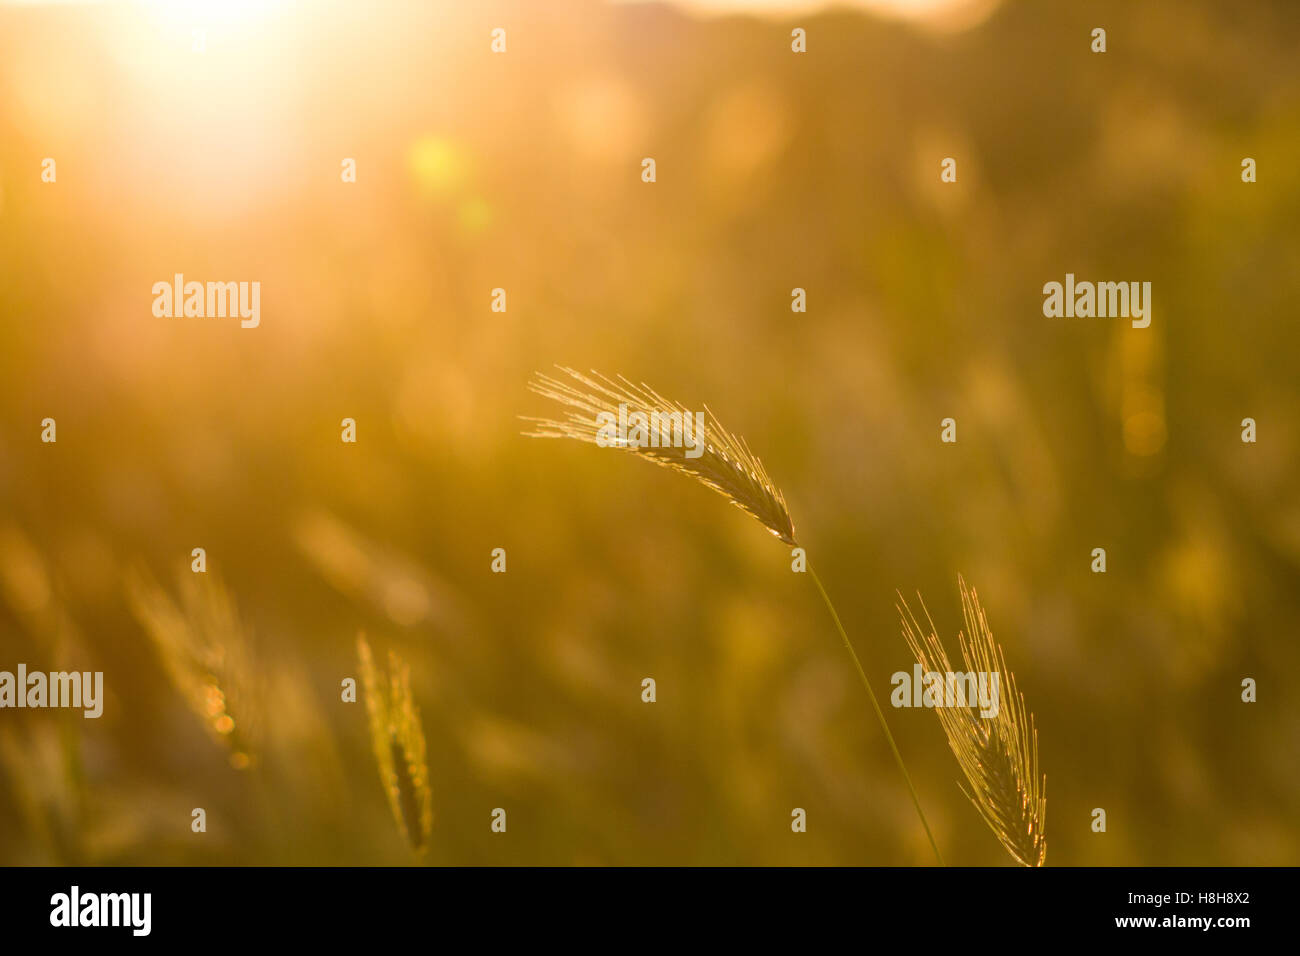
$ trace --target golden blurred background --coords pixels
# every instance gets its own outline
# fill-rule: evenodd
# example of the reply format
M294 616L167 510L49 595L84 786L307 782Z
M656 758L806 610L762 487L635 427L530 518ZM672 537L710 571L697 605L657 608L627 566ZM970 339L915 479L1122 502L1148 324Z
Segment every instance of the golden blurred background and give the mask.
M629 375L696 409L706 403L764 459L883 699L892 673L912 667L893 604L920 589L950 647L959 628L958 572L976 586L1039 728L1050 865L1300 863L1300 537L1297 296L1300 292L1300 6L1187 0L1074 4L890 0L829 9L808 3L382 2L0 5L0 668L103 670L108 697L99 721L68 711L0 711L0 864L929 864L933 858L887 747L813 586L758 524L690 481L590 447L525 439L517 416L554 413L524 386L555 363ZM406 663L426 740L435 821L427 855L412 855L385 800L362 704L341 701L340 681L358 677L357 633ZM941 848L953 864L1009 863L957 786L959 772L933 713L886 709ZM1108 319L1044 319L1041 287L1065 275L1154 283L1151 328ZM180 272L193 279L261 281L261 323L154 317L151 286ZM939 162L958 158L958 183L939 183ZM939 443L940 419L957 419L958 443ZM791 808L807 809L808 833L791 833ZM1240 702L1242 678L1258 680L1258 703ZM1258 444L1239 440L1245 416L1258 420ZM1108 573L1089 571L1094 547L1107 548ZM791 53L792 28L807 29L808 53ZM808 313L791 313L792 288L807 289ZM1244 156L1258 160L1258 183L1240 181ZM190 573L194 547L207 549L208 573ZM1104 56L1089 51L1095 26L1109 32ZM192 808L207 810L207 833L190 832ZM356 419L357 444L339 441L343 418ZM656 158L657 182L641 182L641 158ZM489 572L496 547L507 549L508 573ZM1108 833L1091 832L1094 807L1107 809ZM57 420L57 443L40 442L44 418ZM645 676L657 679L657 703L640 700ZM496 807L509 813L506 835L489 828Z

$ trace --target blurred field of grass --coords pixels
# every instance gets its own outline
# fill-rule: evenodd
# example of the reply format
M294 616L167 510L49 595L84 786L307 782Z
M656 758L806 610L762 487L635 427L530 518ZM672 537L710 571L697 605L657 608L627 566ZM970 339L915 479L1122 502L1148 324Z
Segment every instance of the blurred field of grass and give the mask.
M129 8L0 8L0 663L103 670L110 697L98 722L58 713L0 712L0 863L401 863L411 860L379 788L362 706L340 702L340 680L357 676L356 633L407 661L424 724L435 803L431 863L925 864L930 852L867 704L810 584L754 521L674 475L592 449L523 439L517 415L549 413L524 387L533 370L563 364L629 375L695 408L706 403L764 459L883 696L892 672L911 668L893 602L920 589L946 639L958 629L957 572L977 587L1039 726L1051 865L1300 863L1299 533L1296 303L1300 260L1300 8L1286 2L1006 3L973 31L937 36L849 11L803 15L811 52L789 53L791 23L576 1L566 4L328 5L211 30L202 58L189 52L188 27ZM130 590L139 573L155 606L184 608L191 549L200 545L233 613L257 715L245 770L190 704ZM957 770L932 713L887 714L950 863L1006 861L956 786ZM1154 282L1153 325L1044 319L1040 287L1064 274ZM150 285L173 276L262 281L262 325L152 317ZM509 53L489 53L488 30L507 24ZM938 184L939 159L958 157L958 184ZM1088 53L1089 29L1108 28L1109 53ZM489 832L492 808L508 809L508 837ZM1259 160L1259 183L1240 183L1242 156ZM58 158L58 184L39 182L42 157ZM1091 548L1107 548L1108 574L1089 573ZM1258 445L1238 440L1244 416L1259 420ZM937 441L945 416L958 419L958 444ZM488 573L492 548L508 550L508 573ZM38 442L44 417L58 419L58 444ZM1245 676L1259 680L1258 704L1238 701ZM808 833L790 833L791 808L808 809ZM342 157L357 158L358 183L339 182ZM790 313L791 288L808 290L808 313ZM358 421L357 445L338 441L343 417ZM641 157L657 158L658 182L640 182ZM189 833L195 806L208 809L208 833ZM657 679L658 703L640 702L644 676ZM1107 808L1109 833L1088 828L1096 806ZM508 290L508 312L488 309L496 287Z

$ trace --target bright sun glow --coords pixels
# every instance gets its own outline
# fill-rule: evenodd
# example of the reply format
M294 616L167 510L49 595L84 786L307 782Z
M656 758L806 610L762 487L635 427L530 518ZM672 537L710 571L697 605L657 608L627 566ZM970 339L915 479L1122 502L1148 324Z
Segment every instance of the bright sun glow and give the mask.
M247 20L273 12L284 5L283 0L136 0L144 6L155 9L167 19L182 22L209 23L227 23Z

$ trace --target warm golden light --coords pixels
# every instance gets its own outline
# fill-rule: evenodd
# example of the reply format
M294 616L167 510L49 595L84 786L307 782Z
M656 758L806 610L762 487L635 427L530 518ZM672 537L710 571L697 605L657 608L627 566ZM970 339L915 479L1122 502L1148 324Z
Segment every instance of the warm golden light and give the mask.
M700 14L746 14L784 18L796 14L809 14L837 8L859 8L879 16L912 21L941 30L968 29L984 19L1000 4L1002 0L663 0ZM658 0L613 0L617 2L633 4L662 1Z
M1053 796L1052 864L1289 865L1300 859L1298 700L1284 685L1300 668L1298 360L1299 23L1284 0L1229 18L1216 0L1104 4L1112 52L1092 53L1090 5L1035 0L314 0L0 1L0 705L15 693L18 670L103 674L102 716L0 706L0 865L899 865L993 865L1006 855L953 779L998 783L951 750L954 739L1018 761L1023 734L1014 749L891 702L890 675L918 664L892 608L922 592L955 665L968 575L1024 694ZM643 381L713 422L693 472L593 440ZM1109 308L1048 312L1044 286L1070 277L1142 289L1143 326ZM905 783L870 702L875 691L911 783ZM1088 826L1098 803L1115 823L1104 838ZM208 835L187 829L197 807L208 809ZM641 390L641 412L669 408Z

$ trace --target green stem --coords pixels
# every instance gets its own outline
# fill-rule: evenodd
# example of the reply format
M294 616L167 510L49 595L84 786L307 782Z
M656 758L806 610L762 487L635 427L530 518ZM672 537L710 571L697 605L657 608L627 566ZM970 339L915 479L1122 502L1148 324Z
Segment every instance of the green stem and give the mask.
M859 659L852 645L837 613L823 585L810 563L808 571L816 585L828 609L845 647L854 664L863 685L866 690L878 720L905 781L932 848L941 866L945 865L921 806L919 799L892 734L888 727L884 714L872 689Z

